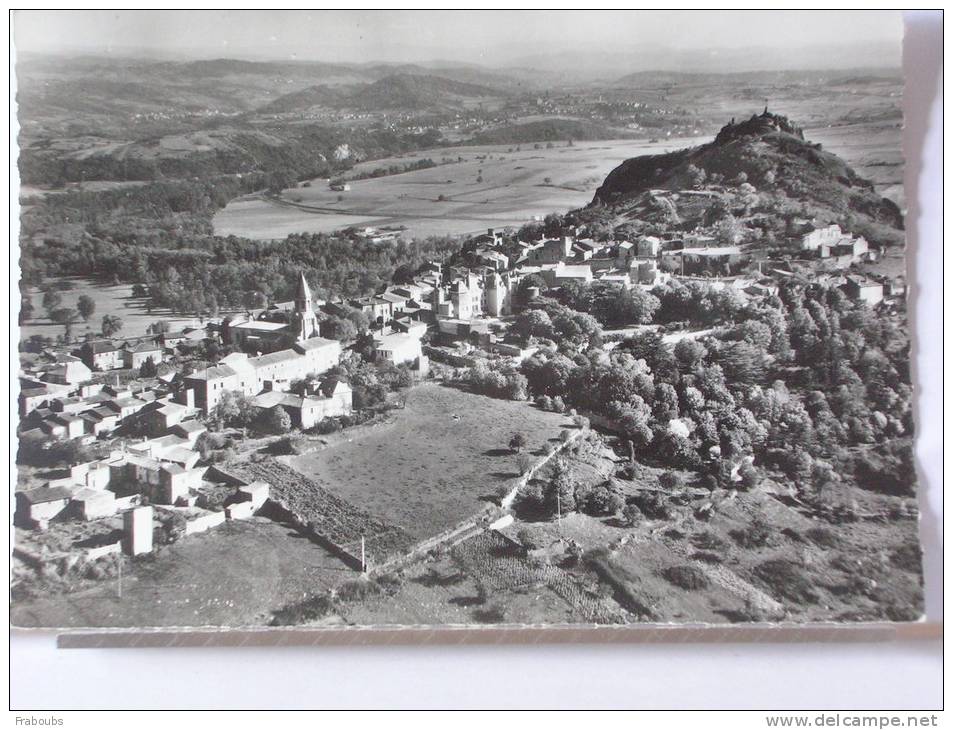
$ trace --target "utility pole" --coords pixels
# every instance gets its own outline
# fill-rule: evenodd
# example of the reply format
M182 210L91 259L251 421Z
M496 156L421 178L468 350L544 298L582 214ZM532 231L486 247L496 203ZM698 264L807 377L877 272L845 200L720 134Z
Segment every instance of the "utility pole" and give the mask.
M558 529L561 533L561 497L557 486L556 494L557 498L557 519Z
M361 567L362 573L366 573L365 545L365 538L362 533L361 540Z

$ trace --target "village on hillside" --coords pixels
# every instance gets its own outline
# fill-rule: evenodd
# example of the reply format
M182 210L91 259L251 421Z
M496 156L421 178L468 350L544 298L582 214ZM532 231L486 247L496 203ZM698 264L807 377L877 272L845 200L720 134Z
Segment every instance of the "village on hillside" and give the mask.
M692 618L729 620L907 617L920 588L915 575L847 577L822 599L798 565L778 550L778 539L795 540L810 571L831 544L842 545L838 570L852 574L851 560L885 535L895 543L883 560L908 567L917 511L904 475L906 452L889 444L910 437L909 388L896 380L896 360L904 356L905 279L879 264L897 252L850 229L845 220L789 214L779 230L753 185L743 177L648 190L639 203L659 212L648 231L624 239L615 233L636 229L554 215L528 225L469 236L449 258L396 272L393 281L369 296L318 298L305 270L298 273L292 300L208 315L180 331L159 320L145 336L122 338L120 321L104 316L108 337L29 339L22 344L14 589L23 620L89 621L91 608L65 615L55 596L107 595L143 609L130 595L130 582L148 591L151 560L187 565L206 581L215 561L178 557L177 549L202 556L268 524L285 525L321 550L320 580L283 596L261 595L258 613L189 614L194 621L389 623L398 604L410 623L548 621L611 623L678 619L681 604L671 591L709 591L712 597ZM547 586L547 608L522 606L530 585ZM92 621L108 623L122 604L99 604ZM148 618L161 624L184 618L153 605ZM731 540L736 544L735 566L723 557ZM652 578L632 578L632 560ZM850 539L832 532L856 523ZM685 210L700 223L686 231ZM474 580L477 599L462 595Z

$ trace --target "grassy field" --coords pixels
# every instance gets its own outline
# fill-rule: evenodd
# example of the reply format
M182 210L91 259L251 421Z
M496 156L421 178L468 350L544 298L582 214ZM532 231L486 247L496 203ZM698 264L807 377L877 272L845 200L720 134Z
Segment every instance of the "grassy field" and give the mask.
M119 316L124 324L119 336L130 337L144 335L150 325L158 321L169 321L173 329L189 326L199 326L197 319L170 314L168 310L154 309L150 313L146 307L146 299L131 297L132 285L128 284L111 285L92 279L77 277L51 277L46 283L56 286L59 282L68 281L73 288L66 290L58 290L62 298L62 306L75 308L79 296L85 294L93 298L96 305L95 310L89 322L78 321L73 327L74 339L82 340L87 332L100 332L102 317L107 314ZM30 287L28 291L36 311L36 318L19 327L19 340L25 340L36 334L55 338L64 332L64 327L54 323L47 318L42 307L43 294L37 287Z
M506 446L513 432L520 431L528 438L527 452L538 452L571 423L567 417L538 410L526 403L496 400L433 384L423 384L409 391L406 407L387 423L352 432L347 430L330 438L328 447L289 460L293 467L343 499L421 539L435 535L481 510L498 487L518 477L517 459Z
M607 174L626 158L671 150L700 143L701 139L687 138L653 143L638 140L577 142L571 147L560 141L551 149L523 145L518 153L515 146L481 146L438 148L359 164L350 175L394 164L404 164L428 157L439 163L444 159L463 160L431 168L379 178L351 181L351 191L335 192L322 180L284 191L282 203L260 197L247 197L234 200L214 217L215 233L265 239L281 238L293 232L329 232L349 225L405 226L409 236L450 235L478 232L489 227L518 226L535 217L586 205Z
M903 153L901 145L902 128L899 123L870 122L806 130L805 135L813 141L822 143L825 148L837 154L850 163L859 174L873 181L878 192L903 208L905 204L903 185Z
M89 583L70 593L43 593L32 598L17 598L11 610L11 624L24 627L246 626L267 624L273 612L286 605L307 599L337 584L354 578L355 573L323 548L305 538L289 526L256 517L249 521L229 522L200 535L189 536L157 554L155 558L131 563L127 560L124 567L122 600L118 599L117 580Z

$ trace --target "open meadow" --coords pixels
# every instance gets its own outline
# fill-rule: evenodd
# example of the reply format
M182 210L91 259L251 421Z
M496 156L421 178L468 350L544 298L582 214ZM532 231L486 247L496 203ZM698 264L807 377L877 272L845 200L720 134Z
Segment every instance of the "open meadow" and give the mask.
M50 277L46 283L56 289L62 298L61 306L75 309L78 298L85 293L95 301L95 310L88 323L80 320L73 325L73 340L82 340L87 333L99 333L103 316L108 314L118 316L124 324L118 336L131 337L145 335L150 325L159 321L167 321L173 330L191 326L201 326L196 318L171 314L168 310L155 308L150 311L147 305L147 298L132 297L132 284L110 284L94 279L79 277ZM42 308L43 293L36 287L28 287L27 292L35 308L35 317L19 327L19 340L23 341L34 335L55 338L64 333L64 327L51 321Z
M404 226L408 237L473 233L492 227L517 226L554 211L563 211L588 204L609 171L629 157L669 151L701 143L702 138L682 138L653 143L635 140L616 140L568 144L568 140L556 142L548 150L543 142L537 150L533 144L506 145L451 147L423 150L402 156L360 163L344 177L352 177L381 167L411 163L421 159L432 159L438 166L389 176L349 181L349 191L332 191L326 180L318 179L284 191L280 201L256 195L237 198L216 214L213 221L216 233L262 239L279 239L296 232L329 232L348 226Z
M539 410L527 403L497 400L430 383L409 390L406 407L385 423L358 430L341 432L329 438L329 446L289 460L293 467L344 500L422 539L436 535L481 510L494 496L496 489L518 478L517 456L506 446L513 432L522 432L528 441L525 451L534 459L565 428L573 428L568 417Z

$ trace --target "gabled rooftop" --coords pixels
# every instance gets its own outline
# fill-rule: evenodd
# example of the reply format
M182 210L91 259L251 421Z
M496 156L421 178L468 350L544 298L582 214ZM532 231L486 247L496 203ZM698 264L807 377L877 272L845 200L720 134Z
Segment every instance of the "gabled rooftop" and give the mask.
M31 505L71 499L73 495L72 491L64 487L42 487L40 488L18 492L22 499Z
M252 366L256 368L271 366L297 359L301 355L292 349L287 349L271 353L266 354L249 360Z
M119 347L114 343L110 341L104 340L105 341L86 342L83 347L94 354L100 354L118 351Z
M236 376L236 371L227 365L215 365L201 371L197 371L187 376L186 379L199 380L214 380L223 379Z

